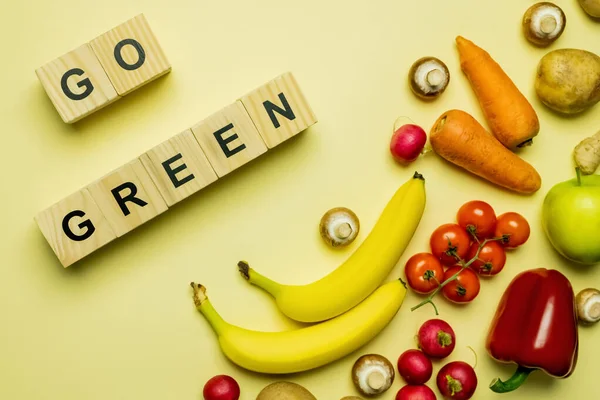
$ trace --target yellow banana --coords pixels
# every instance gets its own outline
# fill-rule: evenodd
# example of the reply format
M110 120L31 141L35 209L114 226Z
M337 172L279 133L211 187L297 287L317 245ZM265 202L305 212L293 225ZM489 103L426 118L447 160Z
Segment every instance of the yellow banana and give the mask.
M343 357L362 347L382 331L398 312L406 296L406 285L399 279L382 285L362 302L348 312L324 322L286 331L268 332L246 329L226 322L217 312L206 295L206 288L199 284L191 283L194 293L194 303L216 333L221 350L228 359L239 366L255 372L270 374L284 374L300 372L320 367Z
M397 263L413 236L423 215L426 199L424 177L416 172L413 177L402 185L391 198L371 231L364 241L346 261L333 271L317 281L303 285L288 285L273 281L257 272L244 261L239 261L238 266L242 276L252 284L261 288L273 296L280 311L293 320L308 323L320 322L337 316L351 309L373 292L389 274Z

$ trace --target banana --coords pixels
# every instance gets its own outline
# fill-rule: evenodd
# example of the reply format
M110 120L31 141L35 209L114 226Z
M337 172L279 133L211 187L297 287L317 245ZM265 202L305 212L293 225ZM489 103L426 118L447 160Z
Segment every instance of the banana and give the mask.
M250 330L226 322L214 308L206 294L206 288L200 284L191 283L194 293L194 302L198 311L203 315L217 335L220 349L229 360L241 367L251 371L268 374L285 374L301 372L319 367L344 357L366 344L382 331L398 312L404 300L407 290L404 282L399 279L383 284L361 303L344 314L323 322L292 330L273 332Z
M358 304L374 291L388 275L397 263L413 236L421 220L426 203L425 182L423 176L416 171L413 177L404 183L391 198L370 233L352 255L341 265L323 278L305 285L290 285L282 284L258 273L243 260L238 263L239 271L248 282L264 290L274 297L276 304L280 311L293 320L308 323L320 322L340 315Z

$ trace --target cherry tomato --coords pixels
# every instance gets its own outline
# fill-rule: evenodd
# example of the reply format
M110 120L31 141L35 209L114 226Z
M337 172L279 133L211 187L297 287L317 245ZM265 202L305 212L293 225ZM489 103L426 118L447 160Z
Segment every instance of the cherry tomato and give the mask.
M455 255L463 259L464 259L469 249L470 243L471 242L470 237L466 230L465 230L457 224L448 223L440 226L433 232L430 238L430 245L432 254L440 260L444 265L448 266L455 265L458 261Z
M496 220L497 220L495 212L491 205L483 201L475 200L466 203L462 205L457 213L457 220L459 225L468 232L476 236L481 239L492 237L496 226Z
M501 215L497 218L497 223L494 236L504 238L501 242L502 245L507 248L515 248L520 246L526 242L530 235L530 226L526 219L520 214L513 212L508 212Z
M444 273L442 265L438 259L429 253L419 253L412 256L407 262L405 266L405 274L409 285L415 292L423 294L431 293L442 282Z
M503 247L496 241L490 241L482 247L477 258L470 266L470 267L481 275L496 275L503 269L506 262L506 253ZM479 245L478 243L473 243L467 256L467 260L470 260L476 256Z
M444 297L455 303L465 303L470 302L478 296L480 289L480 281L478 276L471 268L464 268L459 274L456 280L449 282L442 290ZM445 271L444 277L444 281L450 278L463 268L460 266L454 266Z

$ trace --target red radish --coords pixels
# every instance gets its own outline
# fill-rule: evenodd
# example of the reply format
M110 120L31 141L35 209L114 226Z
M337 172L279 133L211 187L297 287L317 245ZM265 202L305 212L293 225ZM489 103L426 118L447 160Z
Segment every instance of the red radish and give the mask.
M420 126L413 124L405 124L401 126L393 133L390 144L390 150L395 160L403 164L407 164L416 160L421 153L427 141L427 136L424 130Z
M398 360L398 370L400 374L408 384L415 385L420 385L425 383L432 377L433 368L431 360L420 350L410 349L401 354Z
M460 400L467 400L471 398L476 390L478 381L474 370L470 365L465 362L459 361L454 361L445 365L439 370L436 381L438 388L444 397L445 399Z
M236 380L227 375L216 375L207 381L203 390L203 395L205 400L238 400L240 396L240 388Z
M455 333L448 323L440 319L430 319L422 324L418 332L417 339L418 345L424 354L432 358L441 359L446 357L451 354L455 347Z
M396 396L395 400L435 400L437 399L432 389L425 385L406 385L399 390Z

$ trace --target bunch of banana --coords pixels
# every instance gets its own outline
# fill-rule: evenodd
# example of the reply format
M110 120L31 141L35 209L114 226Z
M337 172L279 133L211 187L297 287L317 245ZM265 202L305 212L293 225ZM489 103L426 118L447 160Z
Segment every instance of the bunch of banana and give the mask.
M246 329L226 322L214 308L206 295L206 289L200 284L192 283L195 305L209 323L217 335L221 350L235 364L252 371L271 374L286 374L304 371L316 368L346 356L367 343L383 330L400 309L407 291L406 285L400 279L381 284L397 263L410 241L419 224L424 211L426 199L424 177L416 172L413 177L402 185L390 200L366 239L346 261L330 274L310 284L304 285L283 285L257 273L244 262L239 263L240 272L251 283L273 295L279 310L294 320L314 323L302 328L278 332L265 332Z

